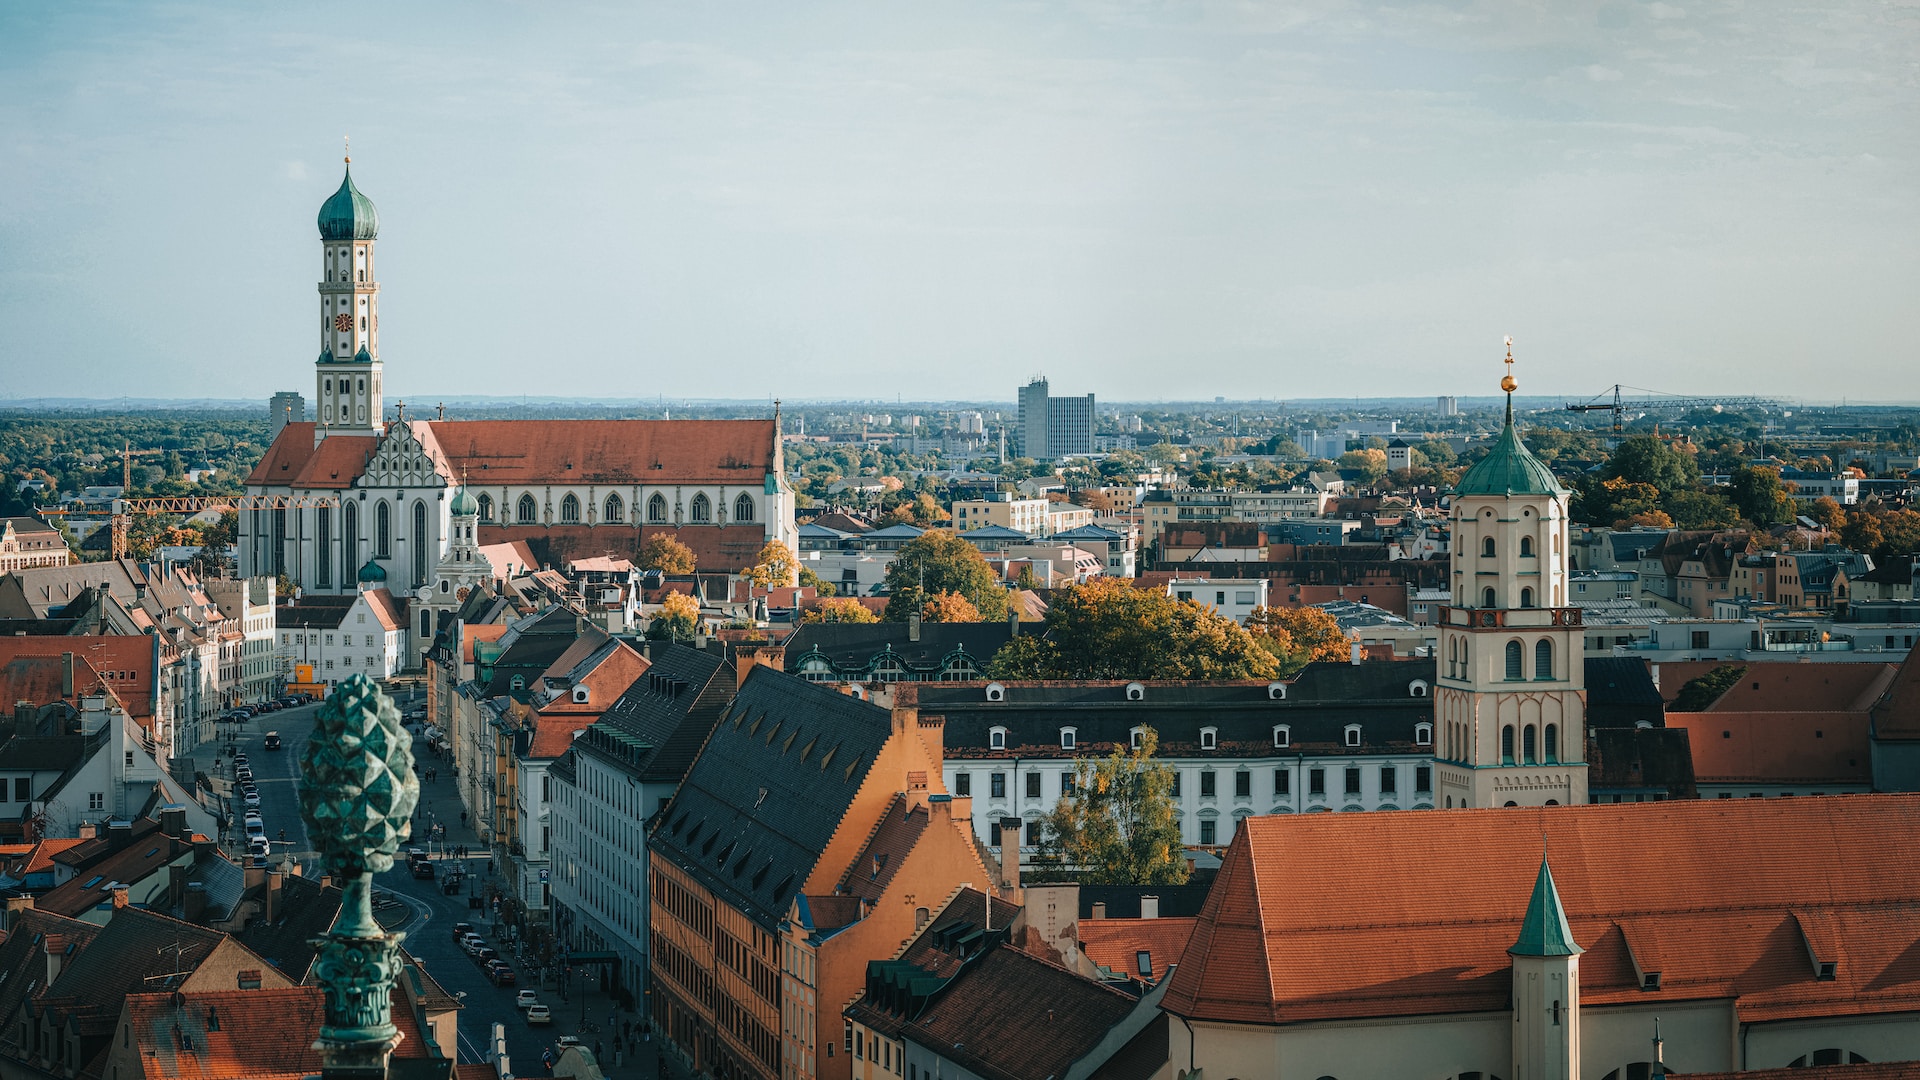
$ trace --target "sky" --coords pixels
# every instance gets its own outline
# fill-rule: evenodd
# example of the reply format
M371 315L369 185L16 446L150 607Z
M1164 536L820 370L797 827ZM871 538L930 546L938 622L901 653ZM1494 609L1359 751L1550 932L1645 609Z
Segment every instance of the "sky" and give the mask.
M1510 334L1522 391L1585 399L1619 383L1664 393L1773 395L1808 400L1920 400L1920 3L1344 2L619 3L37 4L14 0L0 10L0 397L264 397L279 389L312 394L321 257L314 214L341 181L342 136L350 136L356 185L377 204L387 399L464 394L636 397L1010 400L1030 375L1045 373L1055 392L1121 400L1489 394Z

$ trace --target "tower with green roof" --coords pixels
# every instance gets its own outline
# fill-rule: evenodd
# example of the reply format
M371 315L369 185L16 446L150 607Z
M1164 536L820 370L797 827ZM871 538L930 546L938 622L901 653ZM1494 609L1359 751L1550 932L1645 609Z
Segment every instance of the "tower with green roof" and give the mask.
M1513 1076L1527 1080L1578 1080L1581 1057L1579 958L1583 951L1576 943L1544 854L1516 942L1508 950L1512 961L1513 1043Z
M375 275L374 251L379 219L372 202L354 185L349 166L337 191L324 202L316 219L323 250L322 276L318 286L320 298L320 349L316 365L315 442L332 435L374 435L380 432L382 416L382 366L379 358L378 285Z
M1580 609L1569 604L1569 494L1549 468L1527 449L1514 424L1511 339L1501 386L1507 395L1505 424L1487 454L1464 473L1451 494L1451 600L1444 610L1435 659L1439 677L1435 693L1435 805L1440 808L1564 805L1586 802L1583 637Z

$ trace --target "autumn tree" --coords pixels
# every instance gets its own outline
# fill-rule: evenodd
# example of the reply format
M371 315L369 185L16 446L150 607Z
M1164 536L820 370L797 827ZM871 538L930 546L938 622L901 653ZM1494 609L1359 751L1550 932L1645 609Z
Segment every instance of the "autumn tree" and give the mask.
M1830 496L1820 496L1807 507L1805 514L1825 529L1838 531L1847 521L1846 513L1840 504Z
M698 602L688 594L670 591L663 599L658 610L653 614L646 631L646 637L653 640L687 641L692 639L699 630L701 620Z
M979 610L963 596L953 592L941 592L929 598L921 610L922 619L926 622L951 623L973 623L982 621Z
M1589 479L1579 484L1572 512L1577 520L1599 525L1612 525L1617 528L1627 519L1656 512L1660 509L1661 491L1651 484L1615 477L1606 479Z
M793 550L781 541L769 539L755 556L755 563L747 572L747 577L758 587L768 589L793 585L798 560Z
M697 565L695 556L692 550L673 536L662 533L648 538L641 547L636 564L642 569L656 571L669 575L689 575L694 573Z
M931 529L901 547L886 573L885 581L890 598L885 613L887 621L905 621L908 616L921 611L926 598L943 592L958 593L977 609L981 620L998 621L1006 618L1007 592L979 550L949 531Z
M1113 499L1104 491L1092 488L1076 490L1073 494L1073 500L1076 504L1100 513L1111 513L1114 509Z
M1146 726L1137 747L1115 748L1107 758L1076 762L1073 785L1043 821L1042 855L1085 884L1130 884L1175 885L1186 883L1188 873L1172 789L1175 777L1172 766L1155 758L1157 732Z
M996 678L1144 679L1263 679L1277 676L1279 662L1239 624L1194 601L1177 601L1159 589L1137 589L1121 579L1102 577L1054 592L1046 617L1044 636L1024 634L1011 640L996 656L989 669Z
M893 505L881 519L881 525L908 524L925 528L932 527L950 519L950 513L939 505L930 493L921 493L909 499L904 499Z
M803 565L798 572L798 584L802 587L809 587L814 589L817 596L823 598L837 596L838 588L832 583L822 579L810 568Z
M1273 654L1279 663L1280 677L1289 679L1310 663L1318 661L1342 662L1350 659L1350 640L1333 616L1323 609L1311 606L1296 608L1257 608L1249 618L1248 630L1255 640Z
M805 612L802 618L802 623L878 623L880 618L856 599L849 597L837 597L823 600Z

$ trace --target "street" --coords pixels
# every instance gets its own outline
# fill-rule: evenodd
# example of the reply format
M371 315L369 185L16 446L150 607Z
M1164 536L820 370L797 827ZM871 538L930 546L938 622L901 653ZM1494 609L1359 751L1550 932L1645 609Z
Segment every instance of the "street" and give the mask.
M431 783L422 776L417 831L423 835L433 823L446 825L445 838L429 842L419 837L405 841L392 869L376 877L376 897L392 896L411 910L403 917L392 909L379 913L381 922L404 934L402 944L448 992L461 999L458 1058L462 1062L487 1062L492 1023L502 1023L513 1072L519 1076L546 1076L541 1056L563 1035L574 1035L589 1049L598 1047L602 1070L620 1080L657 1078L656 1045L642 1039L634 1013L615 1013L608 994L579 990L593 975L578 971L564 998L554 976L541 986L534 966L520 962L513 943L500 939L490 911L470 908L469 897L484 895L489 860L477 835L463 823L450 765L417 739L413 746L422 774L430 767L439 773ZM264 714L242 724L232 744L248 757L259 791L266 836L274 841L272 861L295 860L309 876L320 874L298 807L298 762L312 730L317 704ZM457 922L470 922L515 970L518 984L497 987L455 941L451 929ZM232 762L223 739L195 751L196 766L221 779L233 780ZM530 1027L515 1002L516 991L532 988L553 1011L552 1026ZM224 848L238 859L245 854L242 808L236 791L229 829L222 839ZM437 872L434 880L413 878L404 861L409 847L427 851ZM445 895L440 879L456 865L469 871L456 895ZM270 731L280 734L282 750L263 750L262 737ZM616 1027L624 1038L629 1022L634 1025L631 1039L616 1046ZM463 844L471 854L462 862L449 853ZM414 700L396 698L403 712ZM670 1068L670 1076L686 1076L684 1069Z

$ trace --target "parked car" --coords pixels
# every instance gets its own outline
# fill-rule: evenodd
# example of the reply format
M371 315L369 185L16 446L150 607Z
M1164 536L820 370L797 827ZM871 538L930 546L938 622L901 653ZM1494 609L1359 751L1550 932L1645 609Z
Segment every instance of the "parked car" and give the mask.
M516 1007L523 1009L529 1008L540 1004L535 989L521 989L516 996Z
M517 980L513 969L504 962L496 962L488 971L490 979L498 986L508 986L515 985Z
M483 938L476 933L469 933L461 942L462 948L470 955L475 955L485 946Z
M250 768L250 760L246 754L242 753L234 756L233 763L236 768Z
M246 791L243 796L243 802L246 807L259 807L261 803L260 797L257 791Z
M475 958L481 963L483 967L491 961L497 960L499 957L498 951L490 947L483 946L475 954Z
M526 1021L531 1026L543 1026L552 1024L551 1010L547 1005L535 1003L526 1010Z
M474 932L474 928L471 923L463 922L453 924L452 935L456 942L460 941Z
M264 858L269 855L271 851L270 845L264 836L253 838L249 843L249 856Z

